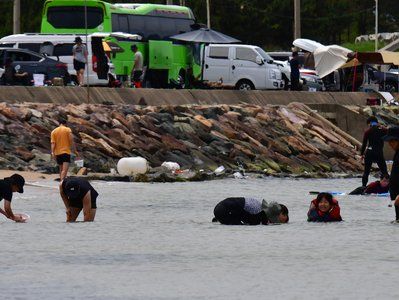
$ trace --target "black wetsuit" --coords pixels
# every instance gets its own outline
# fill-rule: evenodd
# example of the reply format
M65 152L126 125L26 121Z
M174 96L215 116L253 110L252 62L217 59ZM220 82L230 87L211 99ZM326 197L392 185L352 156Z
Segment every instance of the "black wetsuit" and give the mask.
M399 149L395 154L393 160L393 162L391 171L389 188L390 196L391 200L394 201L399 194ZM399 206L395 206L396 220L399 220Z
M297 91L300 90L299 82L300 76L299 66L299 62L297 58L293 58L289 61L291 72L290 76L291 84L291 90Z
M10 201L12 200L12 195L13 195L11 182L9 180L5 179L1 180L0 181L0 201L4 199Z
M250 225L267 224L267 218L265 212L261 208L261 203L255 199L240 197L235 198L227 198L217 204L214 209L215 220L216 220L223 224L228 225L242 225L246 224Z
M96 204L96 200L99 194L91 185L86 179L78 178L65 178L62 184L62 188L64 193L67 197L69 201L69 206L77 208L83 208L83 199L90 190L91 200L91 206L93 210L97 208Z
M364 134L363 141L361 151L361 155L365 154L364 158L364 162L365 166L364 171L362 178L362 185L365 186L367 185L368 179L371 169L372 163L377 163L382 176L388 175L387 168L383 152L384 142L382 137L386 135L387 130L378 126L371 126Z

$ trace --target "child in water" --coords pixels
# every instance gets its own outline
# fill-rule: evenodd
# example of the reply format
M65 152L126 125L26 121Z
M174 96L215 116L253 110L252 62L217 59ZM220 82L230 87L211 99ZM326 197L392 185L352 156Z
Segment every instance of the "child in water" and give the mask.
M231 197L223 200L216 205L214 209L215 218L211 221L215 222L219 222L226 225L258 225L260 224L267 225L271 223L287 223L289 219L288 214L288 210L285 205L274 202L267 203L265 200L261 201L251 198L237 197L235 198Z
M316 199L312 200L308 213L308 222L331 222L342 221L340 213L340 208L337 200L333 198L332 194L326 193L319 193Z

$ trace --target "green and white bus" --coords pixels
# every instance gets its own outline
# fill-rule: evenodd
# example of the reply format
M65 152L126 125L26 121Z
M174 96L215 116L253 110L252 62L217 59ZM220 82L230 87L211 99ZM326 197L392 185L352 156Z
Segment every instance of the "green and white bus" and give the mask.
M186 70L190 67L193 61L191 47L183 44L172 41L168 38L173 35L190 31L195 23L195 18L190 8L181 6L149 4L113 4L97 0L47 0L44 5L41 26L41 33L52 34L70 33L77 34L85 34L87 24L87 33L105 32L103 33L120 32L140 35L143 39L138 42L125 39L109 38L118 44L124 51L113 53L111 59L115 67L115 75L122 77L130 75L133 63L133 54L130 48L134 42L143 54L145 65L147 65L147 77L150 81L152 87L166 87L170 82L185 74ZM84 19L87 14L87 21Z

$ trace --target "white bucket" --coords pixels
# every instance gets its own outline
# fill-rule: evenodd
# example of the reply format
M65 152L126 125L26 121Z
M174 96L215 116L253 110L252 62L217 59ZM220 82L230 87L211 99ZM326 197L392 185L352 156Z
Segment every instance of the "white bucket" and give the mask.
M147 172L148 168L148 162L145 158L141 157L129 157L127 158L123 158L118 161L117 168L119 174L125 176L140 174L144 174Z

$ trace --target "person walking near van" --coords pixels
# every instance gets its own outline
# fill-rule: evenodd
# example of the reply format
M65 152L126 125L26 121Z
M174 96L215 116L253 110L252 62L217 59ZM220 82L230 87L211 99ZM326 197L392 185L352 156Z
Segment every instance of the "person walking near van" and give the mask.
M291 84L291 90L296 91L302 90L300 88L299 80L300 78L300 73L299 69L300 67L298 57L298 52L293 52L292 54L292 58L289 62L291 70L290 76Z
M73 136L72 132L70 128L66 126L66 119L60 116L59 122L59 126L51 132L51 153L52 157L56 160L58 167L59 165L60 181L62 181L67 175L71 158L71 150L78 156L75 144L73 140Z
M82 43L82 39L80 37L76 37L75 40L75 44L72 49L74 70L75 69L76 70L77 80L79 85L82 86L84 81L84 76L85 66L87 62L87 58L88 54L86 46Z
M364 172L362 178L362 187L367 187L368 179L371 169L373 163L377 163L378 166L383 177L388 176L387 166L385 160L383 152L384 143L383 138L386 135L387 129L379 125L378 120L375 116L372 116L367 119L367 124L369 127L364 134L363 141L360 153L362 158L364 161Z
M141 88L142 86L141 77L143 73L143 57L142 53L138 50L137 45L133 44L131 47L131 49L134 54L134 60L133 67L131 75L133 83L136 88Z

